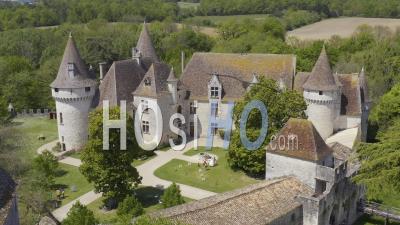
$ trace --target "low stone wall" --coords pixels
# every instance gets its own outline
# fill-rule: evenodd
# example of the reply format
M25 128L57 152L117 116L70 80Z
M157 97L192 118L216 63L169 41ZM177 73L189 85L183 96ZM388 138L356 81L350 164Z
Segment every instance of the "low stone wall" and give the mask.
M17 112L16 115L18 117L35 116L48 116L50 112L55 112L55 110L47 109L24 109L22 110Z

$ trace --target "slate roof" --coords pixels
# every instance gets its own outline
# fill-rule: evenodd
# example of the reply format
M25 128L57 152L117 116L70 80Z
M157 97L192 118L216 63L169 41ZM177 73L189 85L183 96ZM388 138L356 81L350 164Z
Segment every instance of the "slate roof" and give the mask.
M341 103L341 115L356 116L362 115L361 114L361 96L359 83L359 79L357 74L340 74L338 77L343 86L342 88Z
M95 78L88 71L85 64L82 59L71 35L70 35L68 40L58 72L56 79L51 83L50 87L55 88L75 88L92 87L97 85ZM73 63L75 71L75 77L71 78L68 74L68 63Z
M275 137L279 137L272 141L266 148L269 153L276 154L299 159L316 162L325 159L326 156L332 154L332 149L327 146L325 142L320 135L313 125L311 121L304 119L297 119L291 118ZM284 137L286 145L281 144L282 149L278 148L279 144L280 137ZM294 139L290 139L293 135L298 137L297 138L298 145L294 144L295 145L289 144L289 140L293 141L290 143L296 143Z
M136 60L128 59L129 60L116 61L113 63L100 85L99 89L100 93L98 106L101 107L103 100L109 100L111 106L118 106L121 100L126 100L128 103L133 102L132 92L136 90L143 78L145 74L145 70L138 64Z
M148 58L152 59L153 62L158 62L159 60L152 42L147 28L147 24L145 23L144 22L143 27L141 32L136 46L142 55L143 58Z
M144 77L134 93L135 96L152 97L157 97L168 92L167 81L168 78L170 74L170 68L167 64L158 62L156 62L152 64L150 68L146 73ZM146 82L150 83L148 84L150 85L146 85Z
M192 225L244 225L264 225L279 218L286 215L296 209L302 206L296 197L300 195L310 196L314 193L309 187L293 177L282 177L272 180L268 180L239 189L185 204L155 212L149 215L156 217L163 217L168 218Z
M326 51L324 46L317 61L309 77L303 85L303 89L322 91L330 91L337 90L338 88L333 74L330 65L328 57Z
M223 88L222 99L226 100L230 99L235 100L241 98L245 94L246 90L253 78L253 74L260 76L264 76L276 80L282 78L288 89L292 89L293 76L295 71L296 56L292 55L260 54L242 54L220 53L195 53L187 65L181 77L181 81L190 91L190 99L204 100L208 99L208 85L213 73L217 74Z
M0 224L3 224L8 214L9 209L11 205L12 196L15 190L16 186L16 184L8 173L4 170L0 168Z

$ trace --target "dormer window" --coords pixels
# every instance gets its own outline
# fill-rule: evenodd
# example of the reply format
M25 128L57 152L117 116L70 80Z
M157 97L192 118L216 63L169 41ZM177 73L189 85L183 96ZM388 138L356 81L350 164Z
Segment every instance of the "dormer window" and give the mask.
M217 87L210 87L210 96L213 98L218 98L219 96L219 88Z
M75 77L75 71L74 64L72 63L68 63L67 68L69 77L71 78Z
M144 81L145 86L150 86L151 84L151 82L149 78L146 78Z

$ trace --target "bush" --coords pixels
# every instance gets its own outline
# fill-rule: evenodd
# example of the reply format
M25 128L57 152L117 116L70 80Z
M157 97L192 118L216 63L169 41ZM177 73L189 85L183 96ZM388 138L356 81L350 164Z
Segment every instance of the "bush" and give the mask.
M79 201L78 202L74 204L68 213L67 217L62 223L62 225L95 225L99 222L95 219L93 212L90 210L85 206L81 205Z
M119 205L117 209L117 215L121 216L126 215L133 216L131 217L136 217L143 214L144 212L143 208L141 204L136 197L132 196L127 196Z
M167 188L164 192L163 196L161 197L163 208L167 208L178 205L182 204L185 202L180 192L180 190L179 186L174 183L172 185Z
M218 130L218 133L221 138L224 139L225 134L225 130Z

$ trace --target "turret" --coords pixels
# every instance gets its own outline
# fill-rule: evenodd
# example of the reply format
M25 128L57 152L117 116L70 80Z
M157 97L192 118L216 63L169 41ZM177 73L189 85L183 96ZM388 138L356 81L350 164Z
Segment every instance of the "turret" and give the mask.
M77 150L83 147L87 141L88 137L88 117L92 100L94 95L97 84L95 79L88 71L82 59L74 42L72 35L70 35L64 53L58 72L56 79L51 83L52 95L56 102L57 120L59 140L63 150Z
M253 72L253 76L251 81L250 82L248 88L247 86L247 91L248 91L255 85L259 83L259 81L256 74L254 73Z
M178 79L175 77L174 70L172 67L171 70L168 79L167 77L168 89L172 96L173 102L175 104L177 104L177 91Z
M132 58L138 62L140 64L143 59L146 59L151 61L152 62L158 62L159 60L153 45L147 27L147 25L144 21L143 27L138 40L136 47L132 48Z
M332 135L334 130L334 121L337 115L336 111L337 109L336 104L340 95L340 90L339 85L332 72L326 51L324 46L320 55L309 77L303 85L304 92L302 93L307 104L307 109L306 113L309 119L321 135L323 139L325 139Z

